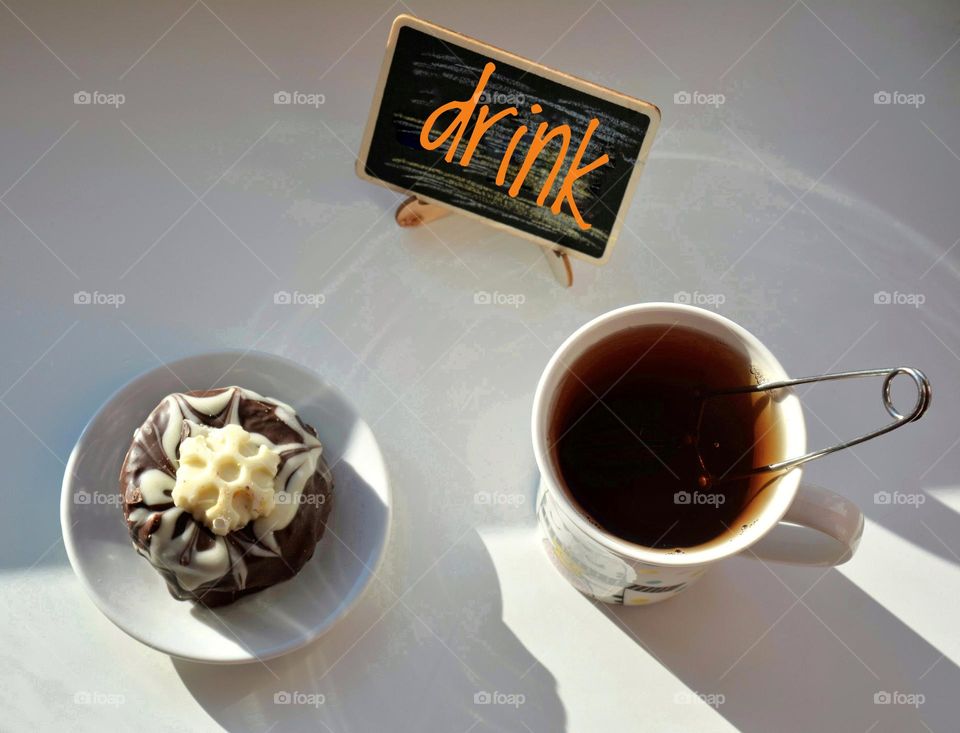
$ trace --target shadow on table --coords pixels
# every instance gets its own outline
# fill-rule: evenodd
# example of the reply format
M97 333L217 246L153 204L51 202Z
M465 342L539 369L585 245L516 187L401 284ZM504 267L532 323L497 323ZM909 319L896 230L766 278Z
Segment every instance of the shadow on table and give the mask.
M923 486L916 490L902 490L899 494L901 499L906 498L919 503L904 505L879 504L875 501L861 501L860 506L866 518L881 525L916 546L945 561L960 565L958 554L960 547L952 548L949 543L960 537L960 512L945 508L941 498L959 493L960 489L954 481L939 484ZM877 493L890 498L893 490Z
M225 668L174 659L174 667L191 694L213 719L227 730L280 733L284 731L465 731L564 731L567 720L553 678L502 621L502 600L493 563L477 532L471 530L415 588L394 606L397 596L378 582L358 607L329 633L306 648L277 659Z
M835 569L830 570L764 565L753 559L737 558L722 563L687 592L665 603L641 608L598 605L601 611L687 685L691 693L680 693L675 704L702 704L694 695L713 705L732 725L745 733L828 731L873 732L955 730L960 686L960 669L943 654ZM910 593L910 578L898 580L903 593ZM789 583L802 602L784 586Z
M0 533L4 538L4 550L0 555L0 571L41 569L69 564L61 539L60 507L62 484L68 458L87 421L100 406L104 395L112 388L99 383L71 392L69 409L61 409L55 420L41 430L42 436L20 424L14 414L0 408L0 431L4 432L9 456L7 484L18 508L16 512L7 512L0 520ZM118 462L116 472L105 486L87 487L107 494L117 491ZM18 414L27 415L26 409L14 396L10 398ZM120 518L118 507L102 505L104 510ZM43 422L34 417L31 421L39 427ZM29 522L23 521L23 517L31 517Z

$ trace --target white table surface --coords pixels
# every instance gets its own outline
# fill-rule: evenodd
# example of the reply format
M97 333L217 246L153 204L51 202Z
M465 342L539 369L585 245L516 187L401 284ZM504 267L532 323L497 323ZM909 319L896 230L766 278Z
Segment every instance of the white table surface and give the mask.
M960 305L959 10L955 3L701 2L461 2L243 3L37 3L3 0L0 9L0 423L4 472L0 518L0 730L477 731L957 731L960 682L960 483ZM934 406L919 424L810 466L806 477L856 499L868 519L859 554L837 570L766 566L744 557L723 562L685 595L654 608L598 608L563 582L537 546L532 500L537 477L527 428L533 389L548 356L577 325L618 305L673 298L680 292L722 296L718 310L758 334L794 375L902 364L924 368L934 384ZM390 465L397 519L383 570L355 611L314 645L268 663L219 668L172 660L126 637L95 609L71 572L60 537L58 502L63 464L85 422L119 384L163 361L220 347L259 348L308 364L350 396L376 431ZM664 122L614 256L603 270L578 262L573 291L559 289L535 246L491 228L451 216L422 231L399 231L391 216L399 196L356 179L353 166L390 22L406 11L660 105ZM876 385L813 390L807 404L812 445L852 435L883 420ZM280 90L323 93L322 107L275 106L272 94ZM320 307L274 305L280 290L324 294ZM73 104L77 91L125 94L121 107ZM674 104L679 90L725 95L720 107ZM125 295L122 306L73 304L79 291ZM521 307L474 304L479 291L523 295ZM877 91L925 95L921 105L874 105ZM485 691L523 696L523 705L475 705L474 694ZM324 696L322 704L274 704L282 691ZM922 695L922 704L874 704L881 692ZM913 503L876 504L877 491L917 496ZM882 291L899 294L921 305L874 303ZM511 501L494 506L475 502L477 492L497 492Z

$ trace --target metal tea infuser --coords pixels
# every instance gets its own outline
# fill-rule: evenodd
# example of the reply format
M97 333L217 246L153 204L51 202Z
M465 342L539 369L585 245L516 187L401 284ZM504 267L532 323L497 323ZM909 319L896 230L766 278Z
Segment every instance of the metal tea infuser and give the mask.
M696 433L699 437L705 404L708 400L732 395L757 393L783 389L805 384L826 381L883 376L882 397L885 410L894 420L883 427L851 440L799 456L736 473L730 480L741 478L761 473L786 471L813 460L859 444L892 431L908 423L918 420L928 408L932 393L930 382L922 371L909 367L891 368L853 371L814 376L706 392L700 395L701 402ZM907 414L900 413L893 404L891 396L892 381L900 374L908 375L913 381L918 391L916 402L912 410ZM709 474L700 454L700 466ZM732 468L720 476L720 480L728 479L727 474Z

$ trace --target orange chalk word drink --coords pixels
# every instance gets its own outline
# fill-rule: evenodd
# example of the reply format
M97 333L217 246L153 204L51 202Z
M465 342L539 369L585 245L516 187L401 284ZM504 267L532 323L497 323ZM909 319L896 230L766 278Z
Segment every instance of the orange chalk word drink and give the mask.
M444 157L445 162L453 163L487 83L496 67L493 62L487 62L470 99L443 104L431 113L422 126L419 137L420 146L431 152L450 140L450 146ZM563 124L550 129L548 123L542 122L537 127L524 160L508 190L509 197L516 197L532 167L551 142L558 141L559 150L549 174L536 199L537 205L543 206L563 165L572 142L572 131L569 125ZM574 154L568 170L550 207L552 213L559 214L565 202L581 230L591 229L591 225L584 220L574 198L573 186L578 179L609 162L609 156L605 153L590 163L582 166L582 159L593 134L600 124L598 119L592 117ZM486 133L495 125L518 115L519 111L514 105L491 115L489 105L485 104L480 107L479 112L459 161L461 167L469 166L477 146ZM505 184L509 163L520 142L529 131L527 126L521 124L511 138L500 164L495 183L500 187ZM448 126L431 140L431 135L441 116L451 112L457 113ZM532 114L542 113L542 106L536 103L529 108Z

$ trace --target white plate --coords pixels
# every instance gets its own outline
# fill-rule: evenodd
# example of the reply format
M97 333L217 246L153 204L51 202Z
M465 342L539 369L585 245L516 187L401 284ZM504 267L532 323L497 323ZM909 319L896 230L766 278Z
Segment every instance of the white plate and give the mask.
M238 351L203 354L181 360L139 376L113 395L86 426L69 459L62 486L61 521L69 561L94 602L109 619L134 638L172 656L209 663L239 663L278 656L303 646L326 631L356 603L379 567L388 538L391 515L391 496L383 458L372 432L348 401L311 371L285 359L263 353ZM291 404L306 422L316 429L335 479L334 505L326 532L313 557L294 578L214 611L170 597L163 578L133 548L119 503L118 480L121 463L136 429L165 395L186 390L178 377L193 389L238 385Z

